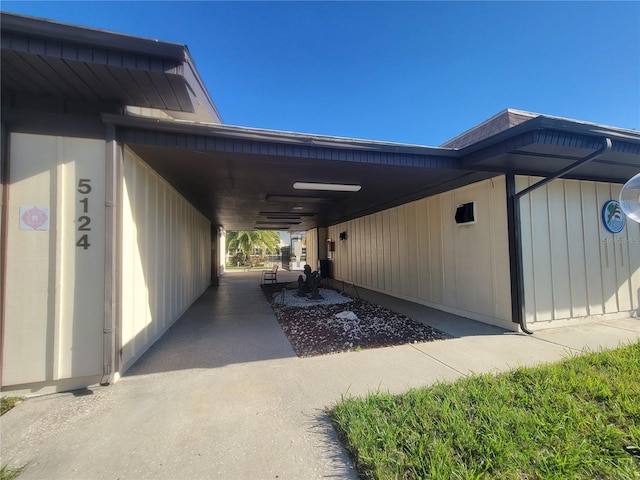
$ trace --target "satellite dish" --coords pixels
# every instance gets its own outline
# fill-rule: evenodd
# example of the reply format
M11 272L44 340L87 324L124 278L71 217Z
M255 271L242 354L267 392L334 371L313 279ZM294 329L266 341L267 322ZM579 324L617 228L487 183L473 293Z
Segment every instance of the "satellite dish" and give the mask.
M623 187L620 194L620 206L624 213L631 219L640 223L640 173L630 179Z

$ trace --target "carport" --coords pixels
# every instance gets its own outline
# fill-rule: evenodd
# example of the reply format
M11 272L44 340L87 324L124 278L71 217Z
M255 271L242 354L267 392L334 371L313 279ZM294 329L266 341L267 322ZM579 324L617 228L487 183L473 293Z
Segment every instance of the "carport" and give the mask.
M429 147L220 125L178 124L172 121L127 116L103 115L105 123L114 125L117 140L125 144L166 179L217 226L225 230L245 230L260 229L315 232L315 248L310 248L309 263L315 268L316 260L327 257L327 228L496 177L503 177L506 182L505 199L513 321L526 331L520 209L520 199L556 179L622 184L640 170L640 136L636 132L514 110L507 110L440 147ZM295 187L302 182L318 184L318 190L302 190ZM517 184L516 177L533 179L524 187ZM342 187L357 187L358 191L340 191Z
M639 132L508 109L438 148L224 125L186 46L2 13L2 216L0 237L2 385L40 392L111 382L138 359L222 273L221 238L225 230L269 229L307 232L309 261L331 257L336 278L388 294L507 328L597 316L623 314L639 310L640 275L639 230L635 224L614 235L600 227L602 203L614 199L622 183L640 171L640 136ZM48 221L29 228L18 219L30 208ZM455 218L457 209L471 205L471 220L460 225Z

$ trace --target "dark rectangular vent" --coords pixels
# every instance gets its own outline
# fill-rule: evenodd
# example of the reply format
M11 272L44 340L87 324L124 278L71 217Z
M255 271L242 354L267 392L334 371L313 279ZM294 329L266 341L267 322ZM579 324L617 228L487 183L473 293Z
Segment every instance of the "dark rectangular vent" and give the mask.
M462 204L458 205L455 216L456 223L459 225L476 223L475 202L469 202Z

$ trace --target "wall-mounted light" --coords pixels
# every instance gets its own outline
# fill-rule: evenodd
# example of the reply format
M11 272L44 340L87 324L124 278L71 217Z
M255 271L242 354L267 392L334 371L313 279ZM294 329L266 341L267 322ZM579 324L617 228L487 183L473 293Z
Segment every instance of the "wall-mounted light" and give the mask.
M341 241L345 241L347 237L347 235L346 231L339 233L339 238Z
M360 185L339 184L331 183L321 183L299 182L295 182L292 187L297 190L310 190L331 191L354 192L360 191L361 187Z

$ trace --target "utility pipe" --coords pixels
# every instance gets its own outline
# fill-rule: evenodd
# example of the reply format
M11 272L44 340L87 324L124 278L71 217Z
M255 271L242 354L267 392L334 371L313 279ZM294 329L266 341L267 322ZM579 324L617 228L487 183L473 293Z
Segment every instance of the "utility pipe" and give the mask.
M2 187L2 197L0 207L0 314L0 386L2 386L4 363L3 365L4 351L5 314L6 296L6 266L8 251L7 239L8 237L8 212L9 186L9 132L3 122L0 127L0 183Z
M115 125L109 124L106 127L105 188L105 246L104 269L104 310L103 333L103 372L100 384L105 385L112 383L118 367L117 344L119 308L119 276L119 237L121 233L119 228L118 203L118 198L121 187L120 149L116 139Z

